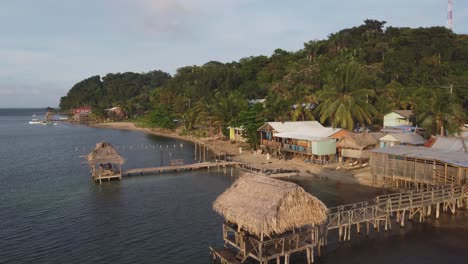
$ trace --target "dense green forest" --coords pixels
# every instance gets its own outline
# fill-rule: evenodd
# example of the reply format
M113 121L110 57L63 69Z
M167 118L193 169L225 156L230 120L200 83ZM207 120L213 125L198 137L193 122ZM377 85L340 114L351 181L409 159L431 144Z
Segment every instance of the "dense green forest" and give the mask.
M183 120L186 132L202 127L211 133L220 133L227 125L242 125L252 128L263 121L310 120L316 119L327 125L349 129L369 125L377 129L382 124L383 116L393 109L414 109L418 123L425 128L428 134L440 133L441 129L449 134L455 133L462 123L467 122L468 96L468 35L458 35L443 27L417 28L385 27L386 22L374 20L365 20L363 25L343 30L332 34L326 40L314 40L304 43L304 49L291 52L280 49L275 50L271 56L252 56L228 63L211 61L201 66L186 66L178 69L174 77L159 70L141 74L135 73L109 74L102 78L98 76L91 77L76 84L60 102L61 109L68 109L82 105L89 105L97 109L120 105L132 116L146 114L151 122L162 127L172 127L172 122L157 123L165 115ZM265 107L249 106L247 99L266 98Z

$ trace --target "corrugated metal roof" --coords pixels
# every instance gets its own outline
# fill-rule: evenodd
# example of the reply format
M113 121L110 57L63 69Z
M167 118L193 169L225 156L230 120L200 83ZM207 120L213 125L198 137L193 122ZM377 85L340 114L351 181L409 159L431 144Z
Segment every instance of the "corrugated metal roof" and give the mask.
M289 138L314 141L326 139L329 137L342 130L341 128L337 128L325 127L316 121L297 121L293 122L268 122L259 129L260 131L266 124L270 125L275 132L274 137Z
M400 125L402 126L389 126L385 127L380 130L381 132L390 133L411 133L419 131L423 131L424 129L421 128L416 126L404 125Z
M309 134L312 130L317 129L322 129L325 127L316 121L297 121L295 122L268 122L268 123L277 133L290 132L296 132L300 134Z
M382 141L400 142L402 144L423 145L425 143L425 139L419 135L415 133L390 133L380 138L379 140Z
M397 146L389 147L380 149L376 149L370 150L370 152L381 153L421 159L442 161L443 162L457 166L468 168L468 153L463 152L438 149L431 148L410 146L399 145Z
M288 138L300 140L314 141L318 141L329 140L329 138L325 137L317 137L310 134L302 134L294 132L282 132L284 133L279 133L275 134L275 137L284 138Z
M409 118L413 116L413 111L411 110L393 110L392 112L399 114L401 116L406 117L404 118Z
M449 137L437 136L435 137L435 141L432 145L431 148L436 149L440 149L454 151L468 152L468 140L467 138L455 137Z

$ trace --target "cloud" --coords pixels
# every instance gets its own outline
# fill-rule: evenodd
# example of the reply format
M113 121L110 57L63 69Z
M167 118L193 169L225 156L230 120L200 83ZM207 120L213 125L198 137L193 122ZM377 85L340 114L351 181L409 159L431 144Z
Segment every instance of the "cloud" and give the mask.
M143 26L145 30L167 33L170 32L178 32L182 30L189 23L187 23L195 14L199 12L196 5L192 2L171 1L157 0L153 1L149 0L137 0L136 2L143 14Z
M210 26L210 23L216 23L216 19L224 13L236 8L253 0L200 0L196 1L180 0L113 0L111 2L119 14L126 16L131 20L137 22L137 27L147 32L162 34L171 34L188 33L194 29L201 31L205 28Z
M202 10L199 4L195 1L165 0L109 0L120 17L124 17L125 18L138 29L148 32L155 33L177 33L185 30L186 27L191 24L190 20L197 16Z
M0 96L8 96L16 94L16 90L10 87L4 87L0 86Z
M0 107L23 107L56 106L64 92L56 83L49 82L45 82L33 84L25 83L24 81L14 80L9 80L7 81L0 81Z
M41 52L29 50L13 49L0 49L0 60L7 64L20 65L29 65L33 64L35 65L39 64L48 63L54 60L54 57L50 54L45 52Z

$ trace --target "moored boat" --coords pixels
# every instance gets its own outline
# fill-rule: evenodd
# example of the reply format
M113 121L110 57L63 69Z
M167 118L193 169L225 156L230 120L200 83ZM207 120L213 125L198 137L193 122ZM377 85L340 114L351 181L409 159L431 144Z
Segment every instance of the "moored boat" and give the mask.
M47 113L44 119L40 120L42 119L36 118L38 117L34 114L31 121L29 121L29 124L48 125L46 126L53 125L57 125L57 123L52 121L51 118L51 114L49 113Z
M35 114L34 113L30 122L29 120L29 124L40 124L44 121L39 120Z

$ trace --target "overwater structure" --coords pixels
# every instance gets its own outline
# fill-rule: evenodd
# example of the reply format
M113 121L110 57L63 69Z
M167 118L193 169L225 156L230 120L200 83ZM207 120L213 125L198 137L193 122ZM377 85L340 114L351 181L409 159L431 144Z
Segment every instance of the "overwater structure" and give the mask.
M314 197L296 184L248 173L236 181L231 187L218 197L213 206L214 210L225 218L223 226L223 237L226 247L221 249L211 249L213 259L218 260L222 263L243 263L249 258L256 260L261 264L274 260L278 263L283 259L285 263L289 263L290 255L297 252L305 252L309 263L313 262L314 249L321 245L327 216L327 208L321 201Z
M122 166L125 161L123 157L119 155L119 154L112 145L106 142L101 142L96 144L96 146L92 152L86 156L86 158L91 169L91 174L94 181L99 181L101 184L103 180L120 179L122 178Z
M382 182L389 187L395 187L398 189L415 189L424 188L437 185L462 185L468 183L468 153L454 151L421 147L404 146L400 145L370 151L370 162L371 174L374 182Z
M306 252L307 264L314 261L314 251L320 255L321 247L326 246L330 237L338 235L338 241L346 241L351 240L351 234L358 234L364 231L367 236L371 230L378 231L391 229L393 219L403 228L406 219L412 220L419 218L419 222L425 222L426 218L434 216L437 220L441 212L450 212L454 215L458 208L468 207L468 184L432 185L425 188L386 195L377 196L372 200L330 208L326 208L318 199L308 194L301 188L293 183L286 182L248 173L235 182L227 191L218 197L213 206L215 211L224 216L223 231L224 248L210 248L213 261L225 264L233 264L246 263L249 258L261 264L266 264L272 262L288 264L291 253Z

